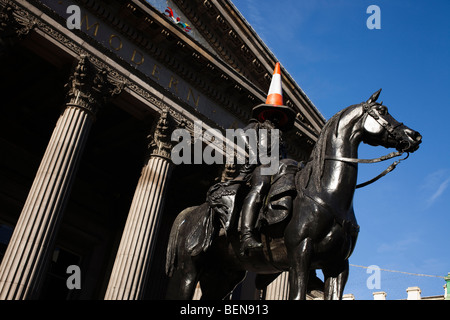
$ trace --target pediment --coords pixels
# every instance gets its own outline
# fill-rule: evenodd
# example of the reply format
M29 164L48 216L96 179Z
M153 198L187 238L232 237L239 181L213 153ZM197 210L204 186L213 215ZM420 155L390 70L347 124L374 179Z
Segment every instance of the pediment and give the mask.
M178 6L174 1L170 0L144 0L149 4L166 17L170 21L199 43L209 51L219 57L221 56L211 45L209 41L205 39L203 35Z

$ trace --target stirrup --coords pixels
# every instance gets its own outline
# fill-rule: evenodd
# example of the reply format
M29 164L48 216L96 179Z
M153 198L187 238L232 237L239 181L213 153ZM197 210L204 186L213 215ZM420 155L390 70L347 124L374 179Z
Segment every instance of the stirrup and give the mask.
M245 255L245 253L249 250L251 250L261 248L263 247L263 244L255 239L252 234L244 234L243 237L242 241L241 239L240 253L241 255Z

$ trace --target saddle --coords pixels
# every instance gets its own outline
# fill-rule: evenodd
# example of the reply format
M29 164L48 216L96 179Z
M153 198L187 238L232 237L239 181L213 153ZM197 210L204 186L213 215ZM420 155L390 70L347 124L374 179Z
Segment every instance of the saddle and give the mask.
M266 199L266 204L261 209L257 223L257 227L264 225L269 226L280 222L287 218L290 214L292 209L292 199L296 196L295 176L299 169L299 164L295 161L291 159L281 159L278 172L272 176L271 186Z

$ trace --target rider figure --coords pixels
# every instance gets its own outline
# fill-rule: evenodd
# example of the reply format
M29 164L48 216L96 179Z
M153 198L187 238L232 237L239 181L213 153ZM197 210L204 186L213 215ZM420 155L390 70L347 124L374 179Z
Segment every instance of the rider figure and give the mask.
M244 200L241 212L241 221L240 228L241 246L240 251L242 255L248 250L262 247L261 243L257 241L253 233L257 218L265 197L269 191L271 179L271 175L265 175L261 174L262 167L269 165L267 164L262 165L259 160L258 162L253 164L247 163L242 166L238 180L249 178L251 189ZM261 129L275 129L276 127L271 120L266 120L262 123L252 119L249 125L243 130L253 129L257 132ZM259 140L261 145L267 146L268 141L263 141Z
M243 179L250 174L251 189L244 201L241 213L241 219L240 232L241 244L240 251L242 255L248 250L262 247L262 243L256 239L253 232L259 212L270 187L271 175L265 175L261 174L261 170L264 166L258 160L258 164L252 164L246 163L240 171L240 175L236 179ZM268 129L269 134L273 128L282 131L287 131L293 127L296 115L295 111L288 107L283 105L281 82L280 64L277 62L275 68L266 103L257 106L253 108L253 118L244 130L253 129L259 134L259 129ZM269 144L280 143L280 141L272 141L268 135L261 135L258 140L259 144L271 150L273 148L268 148ZM261 141L265 137L269 141ZM282 151L281 145L279 150Z

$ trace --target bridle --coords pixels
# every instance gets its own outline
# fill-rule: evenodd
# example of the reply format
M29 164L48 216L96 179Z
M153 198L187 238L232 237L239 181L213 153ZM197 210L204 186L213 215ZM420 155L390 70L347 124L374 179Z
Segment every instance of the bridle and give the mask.
M378 180L390 172L393 171L400 162L407 159L409 156L409 152L403 151L396 151L398 152L393 152L378 158L370 159L363 159L342 157L328 156L325 157L325 160L332 160L344 162L349 163L366 163L364 164L376 163L388 160L397 157L402 156L405 152L407 155L403 158L398 160L393 163L386 169L376 177L363 183L356 185L356 188L361 188L366 186ZM381 104L376 103L372 103L362 102L363 110L366 116L370 116L381 126L387 131L388 135L392 136L396 140L398 140L398 136L395 130L398 127L403 125L403 123L399 123L394 126L382 117L380 117L379 113L374 111L374 106L381 106ZM410 146L408 141L408 145L402 150L407 150Z
M382 117L380 117L379 111L378 109L376 113L375 111L375 107L385 108L387 108L381 105L383 104L374 103L368 104L370 103L364 102L362 103L363 107L363 111L367 114L366 117L367 119L367 116L371 116L377 123L387 131L388 135L392 136L395 140L399 139L398 135L395 130L397 128L403 125L403 123L402 122L398 122L394 125L392 124ZM404 149L406 150L409 146Z

